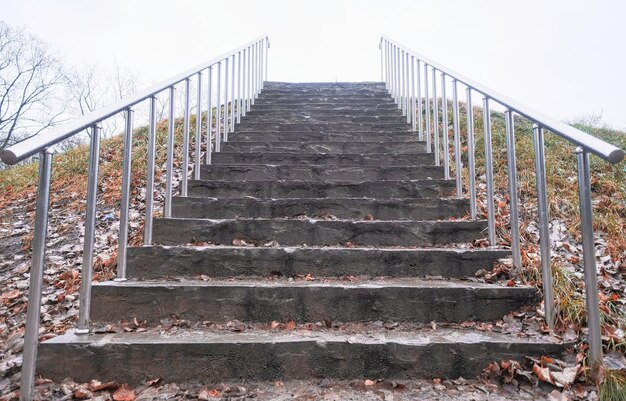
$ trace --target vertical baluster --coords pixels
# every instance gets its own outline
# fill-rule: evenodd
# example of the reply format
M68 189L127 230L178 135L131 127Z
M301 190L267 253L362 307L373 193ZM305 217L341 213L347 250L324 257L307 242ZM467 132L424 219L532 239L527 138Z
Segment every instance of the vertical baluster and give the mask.
M196 96L197 100L196 111L195 147L195 153L194 180L197 174L196 171L199 171L202 163L201 153L202 137L202 88L202 72L197 72L197 91ZM210 148L209 131L207 127L207 137L205 154L207 159L210 158ZM209 110L207 110L207 123L208 119ZM187 194L187 188L186 188L185 194Z
M171 85L169 92L169 108L168 127L167 146L166 169L166 188L164 202L164 217L168 218L171 217L171 202L172 198L173 176L174 143L175 141L174 135L175 127L175 94L176 88Z
M440 150L439 141L439 118L437 98L437 81L436 72L433 68L432 83L432 95L434 100L432 105L433 109L433 140L435 160L435 165L438 166L440 165L440 157L439 148Z
M156 127L157 123L156 118L156 96L151 96L149 106L149 125L147 157L146 195L145 204L145 216L144 239L144 245L152 245L152 240L153 213L154 201L154 177L155 159L156 137Z
M472 219L477 219L476 196L475 169L475 148L474 125L471 87L467 87L466 91L467 95L467 119L468 153L468 158L470 201L470 214Z
M223 141L226 142L228 141L228 133L230 132L229 127L229 93L229 65L230 59L226 57L224 68L224 100L223 123L224 130L223 133Z
M406 95L406 74L405 55L405 51L401 49L400 54L401 76L400 91L401 95L400 96L400 105L403 115L407 115L406 101L405 103Z
M217 64L216 80L217 78L216 87L216 138L215 140L216 152L221 152L221 144L222 140L221 133L221 77L222 64L220 60Z
M484 141L486 182L487 200L488 235L490 246L496 246L495 216L494 205L493 168L492 156L491 127L489 101L488 97L483 97L483 115Z
M455 166L456 190L457 198L461 199L463 197L462 178L462 168L461 151L460 128L459 103L458 98L458 83L456 79L453 82L453 119L454 141Z
M188 179L189 153L190 114L190 78L185 78L185 98L183 124L183 144L182 155L183 157L181 169L181 197L187 197ZM201 126L200 99L198 99L198 110L197 121L200 121L200 128ZM200 159L199 155L196 159L196 163ZM196 147L199 149L199 145L198 141ZM199 139L199 134L195 136Z
M411 103L410 92L410 83L411 85L409 70L410 67L409 62L409 54L405 52L405 63L406 67L405 80L405 108L407 115L407 121L406 119L407 124L411 124L412 113L410 110Z
M430 112L430 106L429 81L429 73L428 64L424 63L424 75L425 97L425 102L426 128L425 132L426 138L426 145L427 153L432 153L431 144L431 135Z
M421 72L420 61L418 58L416 67L417 71L417 90L418 112L417 110L418 116L418 138L420 141L424 141L423 120L423 115L422 117L423 109L423 103L421 91Z
M270 39L266 38L265 57L265 79L266 83L268 80L268 65L269 51L270 45L269 40Z
M252 103L252 50L253 50L251 45L249 48L248 46L248 54L247 73L248 77L247 82L247 95L246 97L247 111L250 111Z
M415 91L416 87L415 74L415 60L414 56L411 56L410 68L411 70L411 116L412 130L413 132L417 131L416 120L416 95Z
M247 48L243 49L242 58L243 63L242 72L242 82L241 105L242 110L241 113L242 118L246 116L247 108L247 98L246 94L247 88L247 73L246 73L248 66L247 58L248 56L248 52Z
M80 289L79 303L80 301L79 317L76 332L78 334L89 334L92 275L92 271L96 215L99 161L99 156L101 128L95 124L91 129L87 193L85 220L85 230L83 248L83 254L81 271L82 275Z
M256 80L256 64L257 66L256 57L256 53L257 51L256 44L253 44L252 47L251 71L251 105L255 105L257 83Z
M536 184L538 207L539 232L541 265L542 271L542 282L544 301L544 313L547 324L552 329L554 329L555 319L553 284L551 265L551 256L549 222L549 207L547 199L547 187L545 163L544 144L544 132L542 128L535 124L533 128L533 139L535 158Z
M507 151L507 160L509 184L509 199L510 215L511 235L512 241L511 246L513 262L514 267L520 269L521 265L520 239L519 230L518 204L517 185L516 159L515 138L514 117L511 110L507 110L505 113L506 137Z
M441 100L442 108L442 135L443 141L442 146L442 150L444 162L444 179L450 179L449 156L449 142L448 119L447 97L446 86L446 76L443 72L441 75L442 96Z
M237 67L238 71L237 76L238 76L237 81L237 124L241 123L242 108L241 110L242 100L242 62L243 56L241 50L238 54L238 60Z
M395 48L396 47L391 44L390 45L390 66L391 70L390 75L391 75L390 88L390 92L395 103L396 99L396 91L395 93L396 85L396 78L395 57Z
M126 257L128 241L129 208L130 206L130 183L131 177L132 155L133 117L134 111L130 108L126 108L126 120L124 144L122 175L122 187L120 207L120 223L118 245L118 252L116 280L121 281L126 280Z
M49 198L52 162L52 151L45 150L40 153L34 234L32 244L32 261L29 280L28 305L25 327L20 390L20 401L31 401L33 397L33 388L35 377L40 319L42 288L48 220Z
M380 70L381 82L384 82L384 71L383 66L384 62L383 51L384 53L383 47L384 45L382 39L380 45L379 43L380 57Z
M592 377L597 378L603 361L599 305L598 296L597 273L592 216L591 181L589 159L589 153L578 147L576 151L579 192L579 205L581 220L583 259L586 298L589 351L589 355Z
M390 60L391 62L390 55L390 46L389 42L385 39L385 52L386 74L386 82L385 82L388 92L391 93L391 75Z
M213 138L213 113L212 90L212 78L213 74L212 70L212 66L208 67L207 86L207 124L206 122L207 130L207 137L206 141L207 145L206 152L206 164L212 164ZM195 179L198 180L200 179L200 168L195 169Z
M235 55L232 56L231 75L232 75L231 82L231 89L230 94L231 92L230 105L230 119L229 132L234 132L235 114L235 82L236 78L235 73Z
M397 51L396 52L396 72L397 76L396 83L396 102L399 110L402 108L401 93L402 84L401 79L402 81L401 59L401 51L400 49L396 47Z

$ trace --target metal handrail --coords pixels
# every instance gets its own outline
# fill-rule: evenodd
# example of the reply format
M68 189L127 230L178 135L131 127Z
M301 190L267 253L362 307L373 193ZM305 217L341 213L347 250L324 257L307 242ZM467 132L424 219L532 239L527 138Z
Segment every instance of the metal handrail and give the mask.
M552 132L573 143L611 163L615 164L621 162L624 158L625 154L623 150L615 146L576 128L555 119L533 109L476 81L469 78L426 57L405 47L390 39L386 36L382 36L379 45L381 47L384 40L404 50L408 55L412 56L426 64L452 78L479 93L495 101L505 107L517 113L542 126Z
M596 264L592 218L591 185L589 154L592 153L613 164L624 160L624 151L594 136L545 115L409 49L382 35L379 44L381 55L381 75L389 92L421 140L425 139L427 152L435 152L435 165L441 165L439 151L443 156L444 178L450 179L450 150L454 151L456 191L457 198L463 198L462 173L462 155L458 91L459 84L466 87L467 143L470 213L472 219L477 219L474 126L472 99L473 91L483 96L483 116L486 202L489 242L491 246L497 245L496 232L490 102L494 101L504 107L506 141L511 243L513 266L521 269L521 257L518 200L514 113L522 116L534 123L533 134L538 209L540 252L545 317L550 329L554 328L556 312L555 312L549 236L549 206L547 200L544 131L548 130L577 146L576 151L582 238L583 260L589 335L590 362L594 372L598 372L602 362L602 345L596 271ZM446 94L448 79L452 81L453 142L449 143L448 102ZM441 76L440 91L442 133L438 130L440 121L437 92L437 74ZM432 77L432 89L428 87Z
M90 333L90 312L94 249L100 142L102 131L99 123L121 112L125 113L123 157L116 281L126 281L126 253L128 245L132 146L134 106L149 99L147 162L145 201L144 245L152 244L156 149L156 96L167 90L169 97L165 186L163 217L171 217L174 169L175 115L176 85L184 82L183 152L181 170L180 196L187 196L188 169L191 164L189 151L190 139L190 82L195 79L197 83L196 125L194 163L194 179L200 179L201 149L203 134L206 142L206 163L210 165L212 151L219 152L221 142L228 142L228 133L233 133L235 124L246 114L263 88L267 72L269 38L265 35L250 42L108 106L60 127L35 136L13 145L0 153L1 160L8 164L14 164L36 153L40 154L32 261L31 265L20 391L20 400L28 401L32 399L35 374L45 254L53 154L52 146L89 128L90 132L87 195L81 283L79 297L80 303L76 334ZM207 78L207 103L203 106L203 73ZM215 74L217 80L214 103L212 79ZM202 112L208 113L203 131ZM213 131L213 110L216 114ZM229 81L229 63L232 76ZM235 76L235 64L239 72ZM222 96L222 74L224 91Z
M40 134L15 144L1 151L0 158L4 163L11 165L23 160L80 132L153 96L203 71L234 54L239 52L262 40L266 40L269 49L269 39L267 35L262 35L256 39L225 53L174 76L164 80L150 87L128 96L100 110L96 110L77 119L54 129L48 130Z

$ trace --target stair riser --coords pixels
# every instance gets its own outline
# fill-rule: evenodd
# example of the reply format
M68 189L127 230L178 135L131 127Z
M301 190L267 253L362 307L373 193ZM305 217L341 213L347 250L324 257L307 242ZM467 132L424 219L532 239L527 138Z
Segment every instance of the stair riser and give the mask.
M207 383L221 383L226 381L253 380L273 381L278 380L319 378L350 379L382 378L394 379L478 377L488 364L494 361L509 360L523 361L527 356L562 355L566 346L554 344L528 344L488 342L466 343L418 343L408 344L382 340L378 343L366 344L353 344L347 341L335 342L312 340L252 343L231 342L162 344L157 342L128 345L118 343L90 344L79 343L59 344L42 343L39 352L38 373L59 382L70 376L77 382L88 382L95 377L102 381L114 381L118 383L128 383L132 386L143 384L148 380L157 377L167 382L182 383L192 381Z
M361 125L382 123L389 124L393 123L401 125L407 123L406 117L400 116L380 116L374 115L362 116L340 115L328 115L316 116L298 113L289 115L284 114L280 115L248 116L241 119L241 123L237 125L238 128L260 124L266 125L269 124L307 124L348 123L353 123L357 126Z
M314 273L318 277L362 276L411 277L439 276L452 278L471 277L480 269L490 270L496 260L510 256L510 252L501 250L471 250L460 252L449 250L397 250L322 248L267 248L241 247L237 248L155 247L130 247L128 251L127 272L129 277L135 279L157 279L168 276L185 277L198 277L203 274L213 277L262 276L282 275L286 277L303 276Z
M383 116L402 117L401 111L395 108L355 107L347 107L330 110L323 106L319 106L316 110L310 107L307 109L298 109L290 108L259 110L255 107L252 111L247 112L245 118L264 118L277 116L280 117L292 117L302 116L321 117L334 116L338 117L353 116L361 116L365 117L385 115Z
M265 104L284 101L319 102L348 102L359 105L358 104L374 102L379 103L393 103L393 100L389 94L383 92L377 93L354 92L350 93L342 94L337 93L323 94L307 94L303 93L299 94L274 94L266 95L262 93L255 101L255 103L261 103Z
M237 124L235 128L235 134L246 132L262 132L266 133L273 132L291 132L295 131L306 132L335 132L340 131L344 132L385 131L409 133L411 127L404 122L353 122L330 122L308 123L304 122L300 123L253 122L247 123L242 120L242 124Z
M325 88L286 88L282 89L276 88L265 88L259 95L259 97L296 96L352 96L356 95L390 97L389 92L383 87L342 88L331 88L327 87Z
M384 201L379 199L296 199L270 200L243 198L239 199L213 199L182 197L174 197L172 205L172 216L182 218L195 218L226 219L242 217L247 218L278 218L304 216L308 217L331 215L341 219L352 219L361 220L366 219L370 216L377 220L400 220L404 219L421 220L434 220L463 217L470 206L467 201L454 199L444 200L433 199L423 200L401 199Z
M417 154L374 154L370 155L358 154L329 155L325 154L320 155L312 154L283 154L261 153L222 153L214 153L212 161L215 164L261 164L284 165L300 165L347 166L395 166L430 165L434 164L434 155L425 153Z
M256 142L260 141L277 142L289 141L310 142L347 142L351 143L366 142L413 142L417 140L417 134L402 132L390 133L383 131L360 131L356 132L344 131L336 131L330 130L326 132L297 131L285 132L263 132L259 131L249 132L238 132L229 134L229 141L234 142Z
M286 110L297 112L318 111L328 114L333 114L337 112L356 110L371 110L377 112L389 113L392 115L402 112L395 103L391 102L379 103L374 103L370 102L363 104L345 103L339 104L335 104L331 108L327 102L285 102L281 103L267 104L255 103L247 113L256 113L260 115L267 111L272 112L278 111L282 112Z
M190 180L189 185L189 196L232 197L240 198L247 196L258 198L300 198L314 197L318 198L335 197L362 197L383 199L396 198L435 198L450 195L455 187L454 181L446 180L396 181L344 182L340 183L293 181L277 181L273 180L261 181L245 181L241 182L227 181L200 181Z
M351 106L361 107L368 106L393 106L397 109L399 109L396 103L390 98L377 98L355 97L324 97L320 96L312 97L308 97L273 99L257 99L251 107L253 109L258 105L292 105L315 104L325 104L327 108L331 109L336 107Z
M370 322L375 321L428 323L432 321L440 322L491 321L500 318L508 313L537 300L535 289L530 288L502 287L397 287L288 286L270 285L215 285L203 286L167 285L153 286L140 283L119 285L115 282L103 285L95 284L92 290L94 295L91 307L93 321L101 324L134 319L154 324L173 316L194 322L227 322L235 319L244 322L268 323L273 321L284 322L292 320L298 323L320 322L326 319L336 322Z
M436 166L393 166L387 167L367 166L363 167L345 166L328 166L272 165L240 165L234 166L212 165L203 165L201 169L201 179L206 180L233 180L237 181L264 180L299 180L304 181L345 182L418 179L434 179L443 178L443 168Z
M168 245L179 245L196 241L230 245L237 238L255 242L262 245L271 241L277 241L280 245L289 246L306 244L315 246L352 244L363 246L424 246L451 243L468 243L483 237L482 231L486 229L485 221L395 221L391 222L381 221L359 221L355 222L324 220L311 221L307 220L227 220L173 219L157 219L154 223L153 240L155 244Z
M370 142L366 143L354 142L319 142L315 143L299 142L268 142L264 141L251 143L252 142L237 142L232 141L220 144L222 152L261 153L288 153L303 154L307 153L318 154L328 154L355 153L360 154L383 153L394 153L398 154L421 153L426 152L426 145L422 142Z

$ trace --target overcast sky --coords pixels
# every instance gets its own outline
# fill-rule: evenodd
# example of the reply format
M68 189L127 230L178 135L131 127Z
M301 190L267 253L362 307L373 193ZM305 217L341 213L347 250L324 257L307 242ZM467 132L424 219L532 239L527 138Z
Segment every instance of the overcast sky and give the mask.
M351 81L380 79L378 41L382 33L404 45L536 109L563 120L601 113L604 121L617 128L626 128L626 2L622 0L440 0L436 1L358 0L271 1L131 0L0 0L0 18L12 25L25 27L51 44L70 65L101 63L113 67L114 60L139 74L143 86L164 79L266 33L270 36L269 80L286 81Z

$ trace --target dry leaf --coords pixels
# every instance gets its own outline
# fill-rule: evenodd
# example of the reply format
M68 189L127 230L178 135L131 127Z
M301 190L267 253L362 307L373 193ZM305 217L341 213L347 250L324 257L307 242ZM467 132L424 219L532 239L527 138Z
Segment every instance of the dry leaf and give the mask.
M122 385L121 387L116 390L113 394L113 400L118 401L134 401L136 397L135 394L134 390L130 388L125 385Z
M376 383L375 382L369 379L367 379L364 381L364 385L367 386L372 386Z
M292 320L291 320L286 323L285 328L287 330L294 330L296 325L294 321Z

